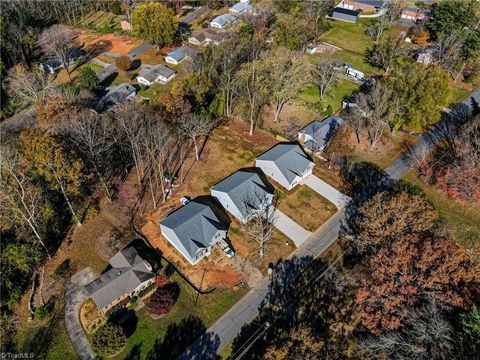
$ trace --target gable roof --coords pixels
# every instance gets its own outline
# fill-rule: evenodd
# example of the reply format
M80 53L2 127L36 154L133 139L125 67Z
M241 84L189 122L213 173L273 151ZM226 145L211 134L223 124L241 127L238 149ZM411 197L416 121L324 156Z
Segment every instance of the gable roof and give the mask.
M249 214L249 209L259 209L263 206L265 201L268 196L273 194L273 192L268 184L267 185L256 172L243 170L238 170L212 187L212 190L226 193L245 219Z
M331 17L335 19L346 20L355 22L356 21L359 14L359 12L357 11L339 7L335 7L333 10Z
M271 161L274 162L287 181L291 184L297 176L301 176L306 172L307 168L312 162L300 145L293 143L281 143L276 145L259 156L258 155L257 160Z
M368 5L376 7L382 7L384 4L384 2L380 0L352 0L352 2Z
M412 6L407 6L405 7L404 7L402 11L415 12L415 13L419 12L420 9L418 7Z
M193 263L195 257L199 251L213 244L214 237L219 230L227 230L227 227L218 218L209 206L193 201L178 209L161 221L160 224L174 231L178 239L168 239L175 242L176 247L183 251L184 255L190 257Z
M158 76L162 76L168 79L168 78L176 73L175 71L166 66L162 64L149 68L144 70L140 72L140 76L151 82L155 81L158 77Z
M86 289L99 309L101 309L109 305L115 300L123 296L125 293L130 294L141 284L146 281L155 277L153 273L147 266L134 247L128 247L115 254L109 261L112 268L90 283L85 286Z
M340 125L343 124L343 120L340 118L335 116L331 116L321 121L317 120L313 121L301 129L300 128L299 133L309 135L314 139L307 142L306 140L305 144L311 151L316 151L325 147Z
M186 57L190 57L190 58L194 57L197 53L197 51L187 46L182 46L178 48L167 54L166 57L170 57L174 59L178 62L185 58Z
M252 6L245 2L239 2L232 6L230 9L236 12L241 13L245 11L250 11L252 8Z
M218 24L222 27L231 23L235 22L237 18L236 17L232 15L227 13L227 14L220 15L214 18L211 22L214 22Z
M192 33L191 37L196 39L200 42L207 40L218 42L220 42L226 39L227 37L227 33L223 32L216 32L210 29L200 29L202 30L197 30Z
M127 99L127 98L133 94L136 94L136 88L132 85L128 83L123 83L113 88L104 96L100 99L99 104L100 109L109 107L121 103Z

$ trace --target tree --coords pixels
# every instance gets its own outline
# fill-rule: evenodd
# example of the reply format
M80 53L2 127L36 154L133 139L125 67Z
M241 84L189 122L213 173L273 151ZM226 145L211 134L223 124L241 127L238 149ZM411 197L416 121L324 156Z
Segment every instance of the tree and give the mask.
M246 218L247 220L243 225L244 229L251 238L259 243L259 254L260 258L263 258L265 251L265 244L272 236L274 229L273 223L276 217L275 212L275 207L271 204L269 204L269 197L256 194L250 198L246 198L244 201L247 214Z
M323 98L329 90L337 81L338 76L336 71L333 66L331 60L327 58L322 58L315 64L312 75L315 82L319 89L320 94L320 98L323 99Z
M467 334L473 338L480 338L480 310L474 305L469 311L461 315L461 322L463 326L463 331Z
M269 69L272 82L273 97L275 106L275 111L274 122L277 122L281 111L284 105L290 100L298 95L298 94L310 80L311 73L309 69L309 64L304 57L295 56L293 52L282 50L267 56L265 60L267 68Z
M304 325L302 325L298 330L293 332L290 339L278 345L270 345L267 349L264 357L263 358L267 360L288 359L294 360L297 359L313 360L317 359L320 352L324 345L324 342L319 339L315 334L313 329Z
M8 219L14 223L19 224L26 224L30 228L38 242L44 249L48 257L51 258L48 249L41 234L41 228L40 224L42 220L45 201L42 193L34 186L33 181L29 175L20 165L18 155L16 151L12 149L2 147L0 154L0 193L1 197L0 204L0 208L4 210L3 212Z
M213 128L214 124L206 119L196 115L191 115L181 119L178 123L178 130L180 134L191 139L194 145L195 150L195 154L196 160L199 160L199 150L197 141L199 137L203 136L207 136Z
M32 128L22 132L19 137L19 143L21 151L21 160L25 168L29 169L44 178L51 190L59 191L64 198L67 205L77 225L81 225L80 219L73 207L70 197L79 194L81 186L84 180L84 176L82 172L83 164L79 159L76 159L62 147L57 137L50 132L44 132L38 129Z
M151 42L155 44L160 48L165 45L172 44L178 28L178 23L173 10L160 3L141 3L136 7L131 16L134 35Z
M433 35L435 39L444 34L444 35L453 31L472 25L476 15L479 6L477 1L473 0L467 0L462 2L461 6L459 6L458 2L454 0L447 0L440 2L437 6L433 8L431 18L428 24L428 28Z
M248 111L248 116L250 124L250 129L249 134L252 135L261 109L267 103L272 91L270 84L271 79L265 66L265 63L261 60L255 60L250 62L243 64L237 73L236 78L239 90L238 91L247 105Z
M416 44L422 45L426 44L429 40L430 39L430 35L428 31L422 27L416 26L418 27L412 27L410 31L410 37L413 43Z
M155 292L151 295L148 304L147 302L147 307L150 313L158 316L161 315L168 314L171 310L175 302L174 297L171 291L167 285L162 287L158 287Z
M74 40L76 36L75 32L67 26L60 24L55 24L46 29L39 35L38 44L46 55L54 55L56 59L60 62L67 72L67 73L71 81L69 66L71 64L72 56L72 50L75 45Z
M51 96L41 101L35 102L36 117L37 123L41 126L45 128L49 128L57 126L61 121L63 117L68 116L74 116L74 114L78 113L79 109L63 96Z
M374 44L372 48L367 52L368 60L372 65L382 69L388 74L390 73L392 65L396 59L400 54L402 41L401 37L388 36L381 39L378 43Z
M389 86L393 91L399 110L396 121L397 124L404 123L412 130L416 131L421 129L438 121L443 107L448 104L450 93L450 87L448 77L442 69L438 67L431 67L425 68L422 64L415 63L397 67L388 82Z
M79 84L82 89L86 89L88 90L95 91L98 89L99 85L99 81L94 70L89 66L83 66L80 71Z
M121 56L115 59L115 64L120 71L126 72L131 68L132 64L132 60L127 56Z
M383 35L385 31L393 22L399 18L402 12L404 5L403 1L393 1L386 3L384 12L383 16L378 17L374 23L368 28L369 35L373 38L375 42L378 42Z
M107 322L103 327L96 332L93 338L93 346L95 350L98 354L106 357L110 357L117 354L122 351L126 344L126 337L122 330L120 326Z
M438 217L438 215L430 204L418 195L410 195L405 192L391 193L393 192L385 191L377 194L368 201L360 208L359 213L352 230L355 235L354 246L357 252L361 254L371 254L376 252L382 246L393 242L409 233L423 233L431 229Z
M361 308L360 317L364 326L374 334L378 334L383 329L397 329L402 326L409 308L417 308L421 302L421 297L432 292L437 300L448 305L463 308L468 307L475 298L479 296L480 283L479 272L479 264L473 256L469 255L464 247L447 238L416 233L396 237L395 241L380 243L379 250L370 257L366 263L368 276L361 281L361 286L356 293L356 302Z
M49 75L38 71L33 71L27 70L23 65L17 65L9 71L8 79L10 92L14 98L20 102L22 106L28 106L39 101L42 101L53 93L53 85Z

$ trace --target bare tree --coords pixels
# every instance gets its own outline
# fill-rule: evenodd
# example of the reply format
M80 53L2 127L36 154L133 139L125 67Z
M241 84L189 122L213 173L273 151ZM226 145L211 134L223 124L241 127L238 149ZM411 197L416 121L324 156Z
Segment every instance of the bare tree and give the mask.
M184 118L178 122L178 132L182 135L191 139L194 145L195 151L196 160L199 160L198 138L202 136L207 136L213 128L214 123L204 118L197 115L192 114Z
M375 19L375 23L371 25L368 29L369 35L373 38L375 42L378 42L380 38L381 38L385 31L393 22L399 18L404 7L404 3L401 1L393 1L386 3L385 10L385 14Z
M260 258L263 258L265 251L265 244L272 236L274 229L274 222L276 217L275 208L271 201L270 197L266 195L255 194L253 197L248 197L244 200L247 221L243 226L244 229L251 238L259 243L259 254Z
M438 64L445 68L451 75L455 81L463 71L466 64L462 53L465 39L459 32L451 32L447 34L442 34L437 41L438 46L437 48L436 55L438 62ZM458 69L459 63L463 63L459 71Z
M8 79L10 92L23 106L27 106L37 102L41 102L51 95L54 93L54 87L51 81L51 77L47 74L37 71L33 71L27 70L23 65L15 65L9 72Z
M70 80L71 80L69 68L72 50L74 46L74 40L76 36L75 32L70 28L64 25L56 24L44 30L40 35L38 40L38 44L44 52L46 54L54 55L61 63L67 72Z
M360 134L365 128L364 116L356 103L350 104L342 111L342 116L347 125L352 129L356 136L357 143L360 144ZM357 93L355 100L357 100Z
M5 216L10 216L14 222L25 223L30 228L38 242L44 249L48 257L51 258L40 232L40 223L42 215L42 211L45 204L45 200L42 194L34 185L31 178L27 174L20 166L17 154L14 150L4 147L0 148L0 208Z
M337 73L332 65L332 61L328 58L322 58L319 62L315 64L312 74L315 82L319 89L320 95L321 100L328 91L337 81Z

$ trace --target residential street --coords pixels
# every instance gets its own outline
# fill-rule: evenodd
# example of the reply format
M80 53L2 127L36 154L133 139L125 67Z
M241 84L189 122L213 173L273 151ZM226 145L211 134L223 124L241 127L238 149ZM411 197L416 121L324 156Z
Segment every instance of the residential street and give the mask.
M81 306L87 298L88 296L87 292L84 286L95 279L95 276L90 268L86 268L72 276L67 285L65 296L65 325L69 336L77 353L82 360L92 360L96 358L81 324L79 316Z
M261 282L231 308L219 319L177 359L185 360L189 359L202 360L210 359L213 350L218 353L240 332L241 328L255 318L259 313L260 307L265 305L264 301L269 298L270 279L266 276ZM285 278L290 282L294 281L307 265L319 256L332 244L337 240L341 224L344 217L344 211L342 210L337 213L324 224L307 240L290 255L286 260L294 260L303 265L289 269L289 276ZM400 179L410 168L403 154L385 170L394 179ZM468 106L470 111L472 110L472 98L478 107L480 100L480 88L476 88L462 103ZM436 143L435 135L436 131L433 129L416 142L415 147L422 141L427 143L430 148ZM317 178L320 182L311 177L304 183L315 191L315 187L324 187L326 183ZM335 204L344 204L336 189L332 188L335 192L331 191L334 197L329 195L329 200ZM319 188L321 196L327 196L323 189Z
M179 22L187 24L189 24L199 16L206 12L208 10L208 6L203 6L196 9L190 14L180 19Z

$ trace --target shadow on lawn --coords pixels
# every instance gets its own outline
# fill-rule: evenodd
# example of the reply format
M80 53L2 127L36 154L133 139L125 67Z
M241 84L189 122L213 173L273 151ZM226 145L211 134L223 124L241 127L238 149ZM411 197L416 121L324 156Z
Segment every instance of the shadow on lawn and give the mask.
M157 339L153 348L146 356L145 360L171 360L175 359L184 353L182 358L189 359L215 359L219 341L218 337L212 337L205 333L206 328L203 322L199 317L189 316L176 323L170 324L167 329L163 339ZM202 339L193 350L184 351L198 338L203 334Z

